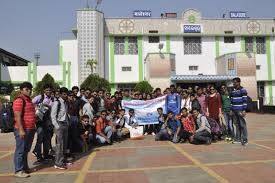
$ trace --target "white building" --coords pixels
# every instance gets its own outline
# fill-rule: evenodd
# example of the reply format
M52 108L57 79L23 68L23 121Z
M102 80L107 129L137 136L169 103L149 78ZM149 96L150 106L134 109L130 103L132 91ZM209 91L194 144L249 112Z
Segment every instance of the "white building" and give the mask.
M203 18L198 10L189 9L174 18L165 17L155 18L150 17L144 18L127 17L119 18L106 18L102 12L90 9L77 10L77 27L73 30L76 40L60 40L60 65L57 70L62 71L56 75L64 86L80 85L83 80L92 72L86 61L96 59L98 63L94 72L107 79L112 85L112 91L121 88L133 88L138 82L146 79L155 86L161 85L161 87L167 86L171 83L194 85L201 85L209 83L219 84L224 82L229 84L233 77L240 76L244 85L254 100L259 96L265 96L265 105L275 105L275 70L275 37L274 32L275 22L273 18L260 19L248 18ZM39 80L39 76L35 81Z

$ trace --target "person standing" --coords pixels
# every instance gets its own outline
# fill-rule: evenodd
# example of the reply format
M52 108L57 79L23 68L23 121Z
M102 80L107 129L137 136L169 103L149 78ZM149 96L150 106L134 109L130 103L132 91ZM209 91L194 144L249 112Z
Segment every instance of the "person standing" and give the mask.
M63 87L61 88L60 89L60 97L54 102L52 107L51 116L52 122L54 126L54 131L56 135L56 141L57 139L56 145L56 149L55 153L56 153L55 159L55 163L54 168L62 170L67 169L67 165L69 164L65 159L65 155L67 147L68 135L68 127L69 123L68 112L68 106L67 102L68 94L68 89L64 87Z
M219 93L216 90L214 86L210 86L210 93L208 97L207 98L207 103L206 116L210 118L215 120L216 121L220 124L219 122L220 120L218 119L222 116L221 103L221 97Z
M203 93L203 89L199 87L197 89L197 99L199 102L201 107L201 111L204 116L206 112L206 97Z
M29 177L30 170L28 164L28 152L30 151L32 144L35 132L35 122L36 124L35 108L30 97L31 95L33 86L28 82L23 82L20 87L20 95L14 100L13 104L14 120L15 120L14 131L16 146L14 156L15 176L21 178L25 178Z
M181 98L179 94L175 92L175 86L173 85L171 85L170 88L171 93L168 92L167 96L166 97L165 108L166 106L166 111L171 111L176 115L180 113L181 103Z
M234 88L230 95L231 103L231 109L230 113L233 117L233 121L236 127L236 134L235 139L233 143L240 143L245 146L246 145L248 144L248 136L246 122L245 118L246 114L247 104L247 93L246 89L241 86L241 79L237 77L233 79L233 86Z

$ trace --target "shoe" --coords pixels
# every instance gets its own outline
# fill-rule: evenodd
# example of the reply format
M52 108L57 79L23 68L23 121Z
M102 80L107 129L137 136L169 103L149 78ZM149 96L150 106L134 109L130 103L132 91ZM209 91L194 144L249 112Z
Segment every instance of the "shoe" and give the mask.
M153 131L152 134L154 137L156 135Z
M18 171L20 172L16 172L14 175L15 177L22 178L26 178L30 177L30 175L24 171Z
M242 144L243 146L247 146L249 144L247 143L249 142L246 141L242 142Z
M44 161L44 159L42 158L38 158L40 159L36 159L38 160L34 162L33 165L39 165L43 163Z
M65 164L66 166L70 166L74 164L71 162L66 162Z
M208 141L207 139L206 145L210 145L212 142L212 140L210 138Z
M66 170L68 168L64 165L60 166L56 165L54 165L54 168L57 169L62 170Z
M149 134L147 132L143 135L147 136Z

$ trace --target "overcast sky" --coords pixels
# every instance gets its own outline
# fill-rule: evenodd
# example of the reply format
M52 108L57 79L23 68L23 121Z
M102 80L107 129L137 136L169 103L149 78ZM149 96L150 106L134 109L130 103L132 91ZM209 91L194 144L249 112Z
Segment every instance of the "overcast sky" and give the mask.
M86 6L86 0L0 0L0 48L10 51L20 56L29 60L33 60L33 56L35 52L40 52L41 56L40 63L44 65L47 64L58 64L58 57L59 53L58 44L60 39L71 38L71 30L76 24L76 10ZM202 17L221 17L223 13L228 13L230 11L245 11L249 17L270 18L275 18L275 0L104 0L98 9L104 12L105 17L125 17L132 16L133 10L152 10L152 17L158 17L163 12L174 12L181 13L184 9L193 8L197 9L202 12ZM94 5L96 0L89 0L90 5Z

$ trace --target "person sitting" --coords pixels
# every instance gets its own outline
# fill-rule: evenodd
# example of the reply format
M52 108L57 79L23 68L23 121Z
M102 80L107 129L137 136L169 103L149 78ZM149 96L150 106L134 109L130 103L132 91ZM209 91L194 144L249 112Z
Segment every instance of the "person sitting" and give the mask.
M198 128L195 132L195 133L193 137L190 137L194 139L190 142L192 143L197 144L205 144L210 145L211 143L211 138L212 140L211 133L211 128L209 123L206 117L201 114L199 110L194 108L192 112Z
M165 123L165 128L160 131L156 136L155 139L156 141L163 140L172 140L172 142L177 143L178 143L180 139L178 138L180 137L181 125L180 121L175 119L175 116L173 112L169 110L167 119Z
M138 124L135 117L135 113L134 109L129 109L128 115L126 120L126 124L125 126L127 129L134 128L138 126Z
M159 114L158 118L159 124L155 124L155 133L157 134L160 130L164 128L164 124L167 118L167 115L163 113L163 108L161 107L160 106L157 110L158 114Z
M125 109L121 109L118 114L117 117L117 119L115 123L116 131L116 135L118 139L120 139L129 135L130 132L128 128L126 128L127 123L126 122L127 118L126 120L125 113Z
M181 110L181 114L180 119L183 127L180 134L181 141L186 142L184 141L189 140L189 142L192 142L193 140L191 137L193 136L196 130L196 127L193 116L189 115L188 112L187 108L182 108Z
M101 144L107 143L108 144L112 144L111 139L113 132L113 124L109 121L106 118L107 113L106 110L102 110L101 113L100 117L96 120L96 140Z
M78 130L79 136L81 140L80 145L81 143L82 150L83 152L87 152L93 140L92 126L88 123L90 122L89 117L88 115L84 115L83 114L81 123L78 124Z

